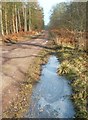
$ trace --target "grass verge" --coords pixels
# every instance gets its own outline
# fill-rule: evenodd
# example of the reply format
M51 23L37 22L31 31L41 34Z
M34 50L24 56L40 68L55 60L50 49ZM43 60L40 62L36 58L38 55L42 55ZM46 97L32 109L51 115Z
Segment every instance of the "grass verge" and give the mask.
M88 100L87 102L88 96L88 90L87 92L88 84L87 86L88 80L88 55L87 57L86 53L79 51L77 51L71 48L65 47L60 48L62 49L57 50L57 55L60 61L61 61L61 65L59 69L58 70L58 74L66 76L68 80L71 80L71 84L73 91L73 95L72 93L71 99L73 100L75 108L76 113L75 117L78 118L84 118L88 119Z

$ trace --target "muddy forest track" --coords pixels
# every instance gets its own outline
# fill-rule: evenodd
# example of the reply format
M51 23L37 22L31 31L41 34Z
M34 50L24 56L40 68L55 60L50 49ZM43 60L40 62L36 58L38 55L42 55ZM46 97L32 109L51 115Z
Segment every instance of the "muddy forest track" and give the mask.
M8 107L11 102L11 99L16 97L18 93L19 89L19 84L24 81L26 74L30 65L33 61L33 60L38 54L40 50L44 48L44 47L47 43L47 35L43 36L42 38L34 39L27 41L22 41L15 44L9 45L4 45L2 48L2 69L3 73L2 78L2 87L1 85L0 90L2 90L2 106L3 110L6 109L7 105Z

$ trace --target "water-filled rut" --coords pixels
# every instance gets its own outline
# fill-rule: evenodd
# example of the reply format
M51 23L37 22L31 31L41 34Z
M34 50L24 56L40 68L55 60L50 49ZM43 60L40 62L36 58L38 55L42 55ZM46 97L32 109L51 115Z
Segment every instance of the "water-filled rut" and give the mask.
M30 108L27 114L26 115L27 118L73 118L75 113L73 105L71 99L70 101L70 96L72 93L71 86L70 88L69 82L66 78L62 76L58 76L57 71L57 70L60 65L60 63L56 56L51 56L49 59L47 64L42 66L42 69L40 79L38 83L34 86L33 93L31 99L31 103Z

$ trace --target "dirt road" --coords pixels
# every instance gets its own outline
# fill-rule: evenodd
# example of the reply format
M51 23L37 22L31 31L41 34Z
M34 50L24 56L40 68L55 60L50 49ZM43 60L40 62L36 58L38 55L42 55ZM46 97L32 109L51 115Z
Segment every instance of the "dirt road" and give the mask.
M2 86L0 86L0 90L2 90L2 107L4 111L10 104L13 99L15 99L18 93L19 89L19 84L25 80L26 74L29 68L30 64L39 52L46 44L47 42L47 38L46 40L47 36L46 35L44 36L43 34L43 39L41 36L40 38L27 41L22 41L15 44L8 45L4 45L2 48L2 69L3 73L2 78Z

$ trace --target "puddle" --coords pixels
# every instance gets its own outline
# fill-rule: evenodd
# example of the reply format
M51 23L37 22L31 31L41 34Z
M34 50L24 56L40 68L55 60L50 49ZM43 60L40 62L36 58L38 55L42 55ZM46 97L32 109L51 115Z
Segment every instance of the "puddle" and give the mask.
M71 86L70 88L69 81L64 78L65 77L59 76L58 77L57 70L59 65L60 67L60 62L58 60L56 56L51 56L49 59L47 64L43 66L42 65L42 70L39 83L37 83L34 87L33 93L32 95L30 108L27 114L26 115L27 118L74 118L75 113L72 101L70 100L70 96L72 93Z

